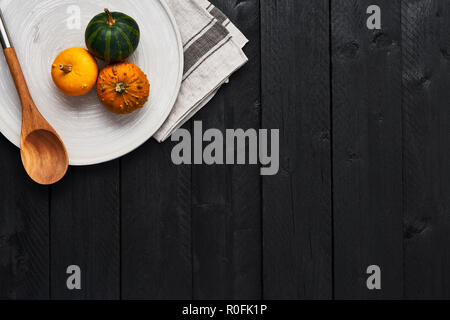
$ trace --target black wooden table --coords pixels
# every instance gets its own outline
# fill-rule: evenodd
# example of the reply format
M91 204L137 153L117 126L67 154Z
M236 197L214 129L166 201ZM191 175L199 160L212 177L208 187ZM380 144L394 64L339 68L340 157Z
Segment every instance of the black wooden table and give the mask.
M51 187L42 187L32 183L22 170L18 150L1 136L0 143L0 298L53 299L220 299L439 298L450 298L450 155L450 2L446 0L247 0L214 0L251 41L245 49L250 61L195 119L203 121L203 128L280 128L281 142L280 172L275 176L260 177L259 166L174 166L171 160L172 141L161 144L151 141L122 159L92 167L72 167L63 182ZM82 272L82 289L70 291L66 286L68 265L80 265ZM382 30L367 30L367 6L378 4L382 11ZM368 290L366 268L371 265L381 266L382 290Z

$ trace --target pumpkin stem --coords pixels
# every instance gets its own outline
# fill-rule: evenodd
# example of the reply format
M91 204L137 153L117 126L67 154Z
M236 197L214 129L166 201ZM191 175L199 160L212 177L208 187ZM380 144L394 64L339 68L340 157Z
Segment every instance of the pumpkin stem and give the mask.
M70 73L72 70L73 66L70 64L66 65L60 64L59 67L59 69L65 72L66 73Z
M108 18L106 22L107 25L111 26L115 25L116 21L113 17L110 11L106 8L104 10L108 16Z
M117 82L115 89L116 92L122 94L124 91L125 93L126 88L124 83L122 82L118 83Z

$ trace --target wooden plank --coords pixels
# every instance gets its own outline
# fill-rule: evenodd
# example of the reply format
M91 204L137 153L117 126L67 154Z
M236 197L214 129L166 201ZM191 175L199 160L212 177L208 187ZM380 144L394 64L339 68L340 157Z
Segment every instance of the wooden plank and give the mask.
M123 158L122 163L122 298L127 299L192 299L191 215L191 168L187 166L175 166L171 160L171 153L174 143L167 142L159 144L154 141L150 141L138 150Z
M262 297L261 270L261 199L260 189L261 182L258 165L216 165L212 166L200 165L192 167L192 196L193 202L192 221L194 273L194 299L257 299ZM260 125L260 35L259 2L255 0L242 2L237 5L232 2L224 0L211 1L228 16L247 37L251 41L244 50L251 61L229 80L230 81L196 118L203 122L203 130L214 128L220 129L224 134L226 129L259 129Z
M48 237L49 232L48 209L48 188L37 185L28 178L22 166L18 149L1 136L0 141L0 261L0 299L47 299L49 295L49 260Z
M356 1L350 0L339 0L332 3L333 125L334 202L335 252L335 297L339 299L402 298L402 162L401 139L402 135L401 122L401 38L400 1L384 0L377 1L382 13L382 30L368 30L366 23L368 18L367 9L374 2L367 0ZM369 290L366 284L367 268L372 265L380 266L382 274L382 290Z
M68 174L61 183L52 186L51 191L51 299L117 299L120 295L120 228L119 219L120 215L119 160L104 164L88 167L71 167ZM81 269L81 290L67 290L66 281L69 276L66 272L69 265L78 265Z
M280 129L280 172L275 176L263 177L264 299L324 299L332 297L332 231L331 206L330 114L329 9L329 0L308 1L286 0L262 0L261 4L262 20L262 128Z
M446 245L450 240L450 112L449 104L450 98L450 7L448 1L435 0L435 1L402 1L403 49L403 80L404 92L403 96L404 116L404 186L405 288L405 297L410 298L450 298L450 278L447 274L450 267L450 251Z

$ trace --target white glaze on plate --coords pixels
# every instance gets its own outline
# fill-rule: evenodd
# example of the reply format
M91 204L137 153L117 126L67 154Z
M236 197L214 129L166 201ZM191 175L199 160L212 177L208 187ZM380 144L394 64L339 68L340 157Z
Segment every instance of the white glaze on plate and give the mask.
M183 68L183 50L179 33L174 19L164 2L159 0L96 1L88 0L69 1L63 0L0 0L0 4L10 35L12 43L15 47L33 98L40 111L61 136L68 150L71 165L87 165L96 164L115 159L128 153L147 141L161 126L171 111L179 91ZM58 53L70 47L85 47L84 32L89 21L106 7L113 11L119 11L130 15L138 22L141 32L141 42L136 52L127 60L139 66L148 76L151 86L150 101L140 110L130 115L116 115L109 112L98 102L95 89L85 96L79 97L68 97L57 90L51 78L51 65ZM21 110L20 103L3 55L0 59L0 67L3 72L0 75L0 131L13 143L18 147L21 124ZM81 30L69 30L66 20L71 16L66 12L71 5L77 5L81 10ZM99 63L100 68L105 64Z

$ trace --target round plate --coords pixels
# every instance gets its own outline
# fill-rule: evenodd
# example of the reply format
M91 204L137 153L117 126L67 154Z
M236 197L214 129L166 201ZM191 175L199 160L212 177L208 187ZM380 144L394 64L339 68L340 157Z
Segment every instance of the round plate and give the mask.
M0 4L12 43L15 47L35 103L42 114L61 136L68 150L71 165L90 165L104 162L118 158L134 150L146 141L157 131L167 118L176 100L180 88L183 70L183 51L181 39L175 20L164 1L156 0L99 1L85 0L72 1L60 0L0 0ZM151 86L149 102L140 110L130 115L115 115L106 110L100 103L94 90L82 97L68 97L57 90L51 78L51 65L59 52L70 47L85 47L84 34L86 26L95 15L102 12L104 8L125 13L134 18L140 26L141 34L140 44L134 55L127 60L139 66L148 76ZM0 56L0 91L0 131L16 146L20 145L21 116L21 106L4 58ZM99 66L104 67L103 63L99 61Z

